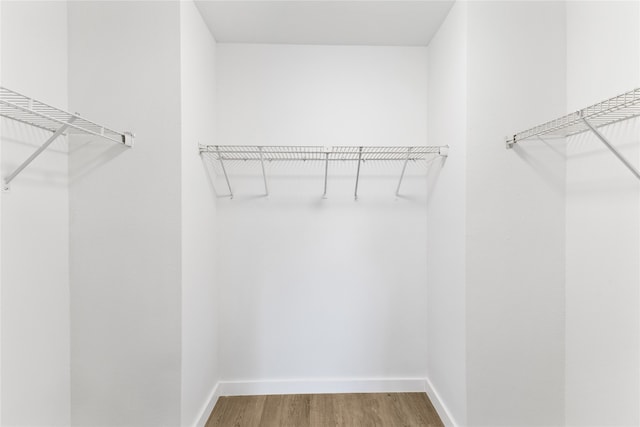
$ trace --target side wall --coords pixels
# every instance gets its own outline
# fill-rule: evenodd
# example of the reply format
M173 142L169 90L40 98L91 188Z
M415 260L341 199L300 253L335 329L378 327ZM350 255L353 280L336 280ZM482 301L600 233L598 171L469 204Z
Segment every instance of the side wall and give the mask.
M290 389L280 383L278 391L319 391L322 379L324 391L388 389L395 386L423 388L426 366L426 186L424 170L409 164L400 199L394 196L402 164L363 164L359 200L354 202L355 161L329 165L328 199L322 200L324 166L320 164L303 166L275 161L266 165L271 194L265 197L259 164L229 164L227 168L235 193L235 199L221 198L218 204L218 275L221 288L221 371L224 380L249 382L233 390L257 391L257 381L267 381L267 393L275 380L294 381ZM427 48L386 47L237 45L217 45L218 111L217 141L221 144L296 145L418 145L427 142ZM216 185L220 195L228 193L223 179Z
M67 171L67 142L61 137L12 182L10 192L2 193L1 258L2 272L1 319L2 355L1 378L2 398L2 425L69 425L69 225ZM22 2L2 1L2 30L1 58L2 85L63 109L67 108L67 6L65 2ZM2 118L2 176L9 174L47 139L52 133Z
M193 2L180 2L182 143L181 153L182 175L181 181L182 189L182 352L182 426L193 426L213 408L206 406L211 402L214 389L219 379L217 353L218 349L217 308L218 297L214 275L215 271L216 242L215 237L216 211L215 197L203 158L199 155L198 144L212 144L215 140L215 58L216 44Z
M469 425L514 426L562 425L564 421L564 374L565 184L565 159L563 141L530 141L507 151L504 145L505 136L565 113L566 99L565 4L561 2L535 2L469 2L468 7L468 55L467 238L467 393Z
M639 391L640 357L639 296L640 266L640 183L594 135L587 133L570 138L567 143L567 218L566 241L567 247L566 416L567 424L573 426L640 425ZM568 42L568 111L576 110L640 86L640 4L636 2L569 2L567 6ZM603 132L618 149L638 167L640 163L640 120L636 119L607 127Z
M78 140L70 153L71 273L71 416L73 425L152 426L180 424L181 378L181 267L180 63L179 2L69 2L69 64L70 104L83 113L117 129L129 129L137 133L135 147L131 149L99 141Z
M467 3L457 1L429 46L429 127L429 144L450 144L449 156L445 162L435 162L429 175L427 226L427 244L428 328L426 332L428 339L428 379L433 392L432 400L443 405L439 412L448 412L449 424L466 425L466 323L465 300L466 278L466 176L467 120Z

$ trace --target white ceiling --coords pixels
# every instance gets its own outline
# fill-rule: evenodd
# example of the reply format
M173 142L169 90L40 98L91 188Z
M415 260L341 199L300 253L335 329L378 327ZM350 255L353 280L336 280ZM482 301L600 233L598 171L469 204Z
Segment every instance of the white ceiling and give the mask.
M334 45L380 45L403 46L423 46L427 45L441 24L453 4L453 0L431 1L406 1L398 0L376 1L334 1L330 0L316 1L245 1L241 0L225 1L199 0L196 4L209 28L217 41L223 43L319 44Z

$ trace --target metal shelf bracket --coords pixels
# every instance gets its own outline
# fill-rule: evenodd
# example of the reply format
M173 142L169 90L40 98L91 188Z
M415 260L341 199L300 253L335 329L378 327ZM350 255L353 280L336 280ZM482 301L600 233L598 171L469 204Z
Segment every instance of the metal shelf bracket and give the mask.
M325 161L324 159L325 164L324 173L324 189L322 197L324 199L328 198L327 197L327 190L328 172L329 158L331 151L331 147L325 147L324 149Z
M412 147L408 147L407 152L406 160L404 161L403 166L398 184L396 190L396 197L400 196L399 195L400 188L403 180L407 165L409 161Z
M360 171L362 160L362 152L363 148L362 145L359 149L358 155L357 170L354 195L354 200L358 200L358 187L359 181Z
M265 196L269 196L269 191L267 181L264 163L263 148L264 147L259 147L260 155L260 159L263 177L264 183L265 192Z
M218 159L220 163L229 191L230 199L233 199L233 192L230 183L229 179L224 163L222 156L220 154L220 147L215 145L215 149L218 155Z
M2 182L2 191L9 191L11 181L15 178L31 163L44 151L60 136L63 134L76 119L78 117L73 117L69 119L69 123L63 125L57 130L30 156L22 163L11 173L4 178Z
M591 122L581 115L582 120L593 134L613 153L639 180L640 178L640 173L631 162L622 155L611 143L602 133L595 128Z

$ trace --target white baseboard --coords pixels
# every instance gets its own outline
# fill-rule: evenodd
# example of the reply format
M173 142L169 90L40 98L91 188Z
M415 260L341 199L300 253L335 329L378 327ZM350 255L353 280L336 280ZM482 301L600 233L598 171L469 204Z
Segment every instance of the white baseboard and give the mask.
M315 394L338 393L372 393L395 392L425 392L425 378L389 378L373 379L325 379L303 380L278 380L272 381L268 380L254 381L221 381L218 388L220 396L254 395L277 394Z
M446 427L458 427L458 425L450 412L446 406L428 378L424 380L425 384L425 390L430 400L437 412L441 420Z
M217 402L219 397L221 396L220 391L220 383L217 383L213 389L205 405L201 411L200 415L196 424L195 427L205 427L209 417L212 412L214 407Z

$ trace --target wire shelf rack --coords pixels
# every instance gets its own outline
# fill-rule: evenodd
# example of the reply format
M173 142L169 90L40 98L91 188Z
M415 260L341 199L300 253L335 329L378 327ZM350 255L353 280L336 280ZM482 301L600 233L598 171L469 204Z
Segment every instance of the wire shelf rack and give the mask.
M129 146L132 146L132 134L125 132L119 132L83 118L78 115L54 107L6 88L0 86L0 116L14 120L52 132L56 132L62 125L69 125L64 133L77 134L87 134L101 137L111 141Z
M358 188L361 164L365 162L381 162L398 161L403 162L402 170L396 191L398 196L408 162L427 160L437 155L445 157L448 155L448 146L336 146L332 147L316 146L247 146L199 145L200 154L209 154L215 160L219 162L229 190L229 195L233 199L233 192L225 164L235 161L256 161L261 163L265 192L268 196L269 191L264 162L289 162L293 161L308 162L324 162L324 190L323 197L327 196L327 179L330 162L345 162L350 161L357 162L356 178L354 196L358 199Z
M130 147L133 145L134 134L127 132L120 132L88 120L76 114L62 110L4 87L0 87L0 116L17 121L21 123L45 130L54 134L13 172L3 179L3 191L8 190L10 182L37 157L56 139L61 135L76 134L82 134L95 136Z
M619 95L556 119L515 134L506 140L506 148L512 148L514 144L533 138L552 137L567 137L590 131L636 176L640 180L640 171L616 149L614 145L600 132L599 128L640 116L640 87L623 94Z
M540 136L563 137L569 137L584 132L589 131L590 127L584 122L584 118L591 123L593 127L597 128L640 116L640 87L633 90L585 108L518 133L507 139L507 147L509 148L518 142L533 138Z
M439 146L406 146L384 147L365 146L361 147L355 146L338 146L334 147L312 146L222 146L200 145L200 153L211 153L216 160L229 161L233 160L252 161L325 161L359 161L388 161L423 160L432 155L444 154L447 147Z

